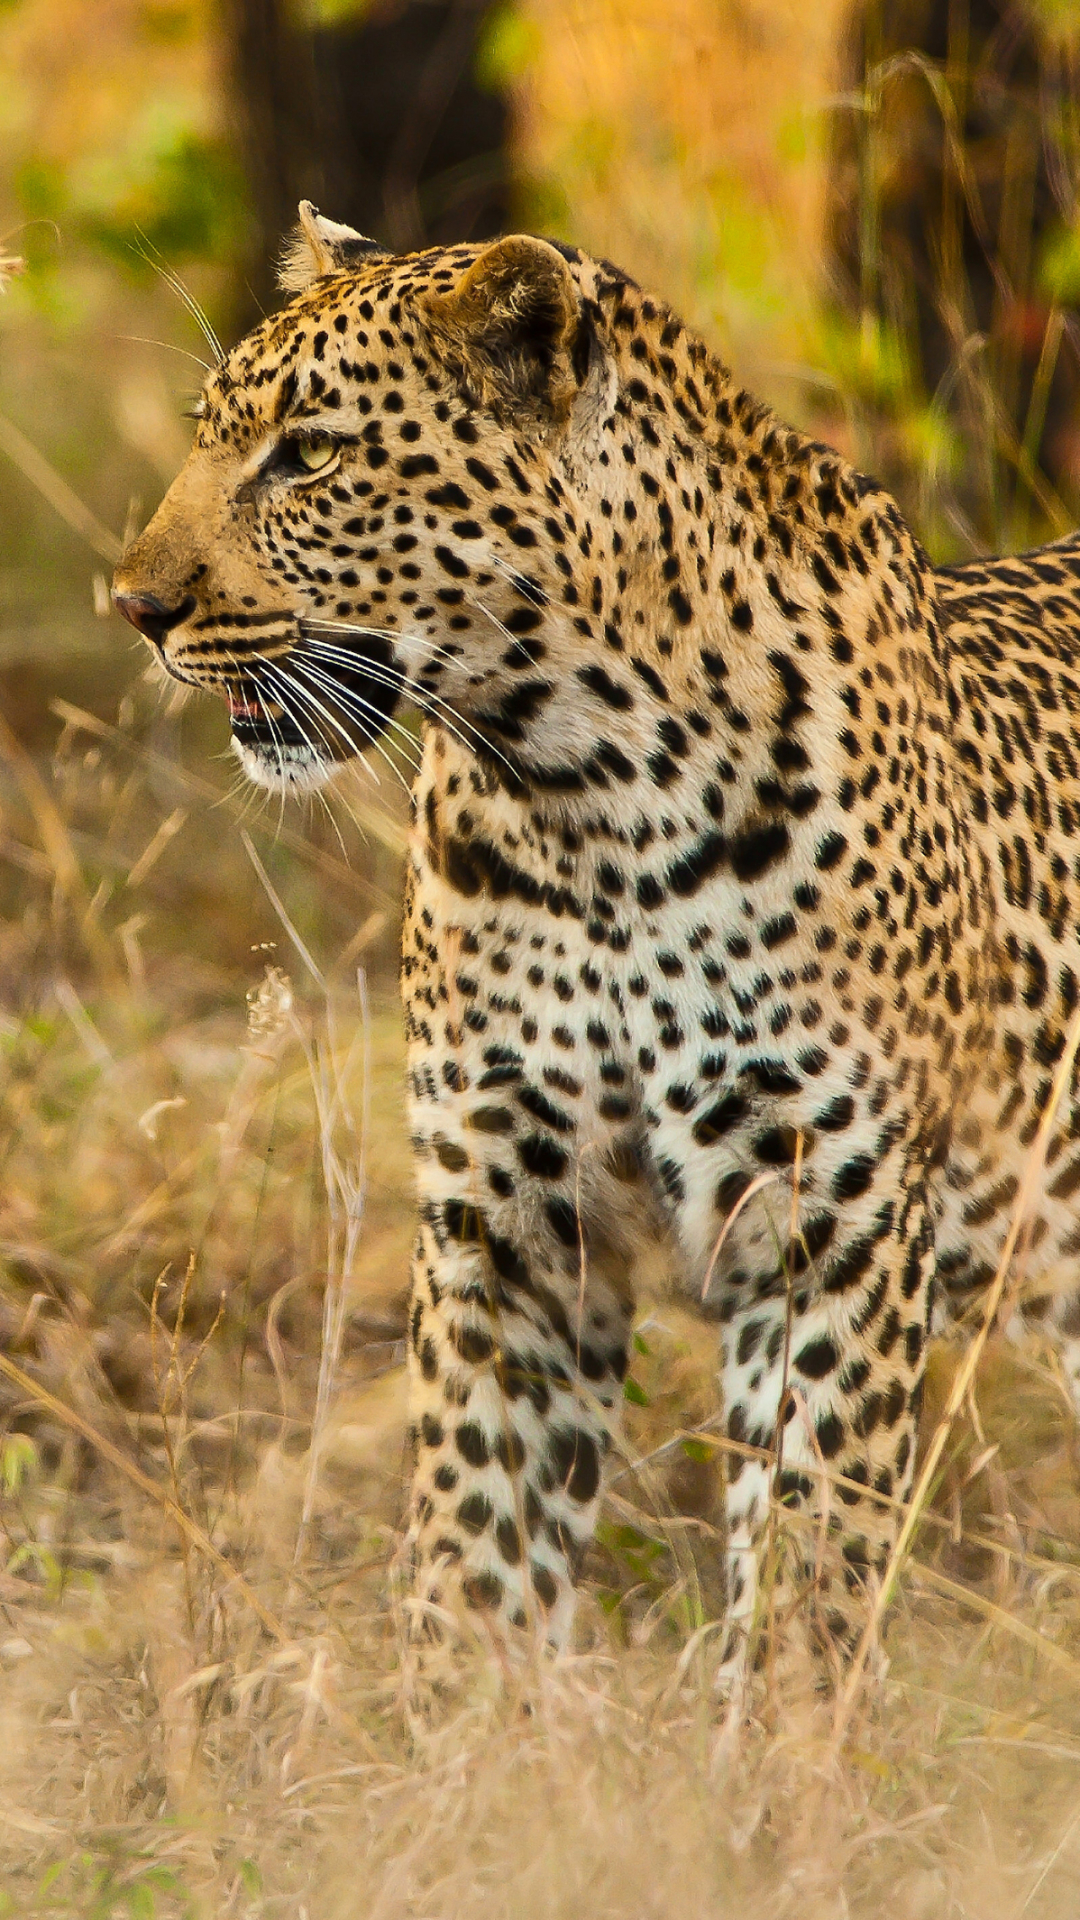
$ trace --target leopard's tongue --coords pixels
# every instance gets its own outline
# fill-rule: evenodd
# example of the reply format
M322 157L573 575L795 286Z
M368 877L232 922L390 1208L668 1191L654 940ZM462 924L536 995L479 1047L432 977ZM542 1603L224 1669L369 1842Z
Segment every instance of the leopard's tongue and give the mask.
M230 688L226 688L226 697L230 719L241 718L256 720L264 718L264 710L257 699L244 697Z

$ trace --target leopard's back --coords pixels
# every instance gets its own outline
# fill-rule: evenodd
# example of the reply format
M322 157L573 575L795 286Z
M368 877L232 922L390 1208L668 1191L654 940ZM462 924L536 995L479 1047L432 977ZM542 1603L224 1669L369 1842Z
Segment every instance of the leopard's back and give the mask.
M958 701L954 750L969 793L975 836L987 865L995 903L996 1044L980 1089L956 1130L939 1237L939 1277L960 1301L993 1274L1005 1219L1014 1203L1080 992L1080 534L1055 543L1014 557L982 560L938 570L939 610L952 647L952 678ZM1080 1238L1072 1220L1080 1186L1080 1109L1066 1101L1049 1153L1050 1168L1034 1241L1043 1243L1036 1285L1045 1293L1074 1288Z

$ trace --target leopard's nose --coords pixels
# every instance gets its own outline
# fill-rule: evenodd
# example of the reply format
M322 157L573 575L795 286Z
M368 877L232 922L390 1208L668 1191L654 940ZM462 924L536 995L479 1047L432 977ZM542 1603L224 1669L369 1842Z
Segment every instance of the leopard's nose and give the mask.
M130 594L114 591L113 598L117 610L139 631L159 649L163 648L166 635L175 627L183 622L195 608L194 596L186 596L177 606L170 608L154 596L147 594Z

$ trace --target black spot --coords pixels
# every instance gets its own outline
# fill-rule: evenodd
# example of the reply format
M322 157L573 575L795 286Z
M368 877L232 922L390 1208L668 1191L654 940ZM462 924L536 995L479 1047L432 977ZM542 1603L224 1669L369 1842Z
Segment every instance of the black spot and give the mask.
M516 1431L511 1429L499 1433L495 1441L494 1451L499 1462L508 1473L517 1473L525 1462L525 1447Z
M627 688L614 681L601 665L592 664L576 670L580 682L611 708L624 711L633 707L633 696Z
M474 1423L466 1422L457 1429L455 1436L455 1442L457 1449L468 1463L474 1467L481 1468L488 1464L489 1452L487 1441L482 1429Z
M693 1129L693 1135L699 1145L708 1146L728 1133L745 1119L749 1111L749 1104L745 1096L737 1092L731 1092L699 1118Z
M549 1570L532 1562L531 1571L533 1588L542 1605L548 1610L554 1606L558 1596L557 1582Z
M469 1575L462 1581L462 1591L467 1604L474 1609L488 1611L498 1607L503 1597L503 1585L498 1576L490 1571L480 1571Z
M443 1167L450 1172L463 1172L469 1165L468 1153L456 1143L441 1138L436 1144L436 1156Z
M856 1155L837 1170L832 1182L832 1194L835 1199L840 1200L856 1198L866 1191L872 1181L875 1170L875 1161L867 1155Z
M833 1293L844 1292L862 1280L874 1257L875 1239L867 1236L851 1242L836 1258L826 1272L824 1280L825 1291Z
M455 578L467 578L470 574L470 567L460 556L444 545L440 545L435 548L435 557L446 572Z
M572 1499L583 1504L594 1498L599 1486L600 1472L599 1453L595 1443L589 1435L579 1430L559 1429L550 1438L549 1457L559 1483L564 1486Z
M825 1334L810 1341L795 1355L793 1363L796 1369L809 1379L819 1380L835 1369L839 1357L833 1341Z
M728 847L733 872L740 881L749 882L757 879L788 852L790 845L789 830L784 822L769 820L756 827L747 829L731 838Z
M669 867L665 876L669 889L679 897L691 897L721 866L726 856L727 844L725 837L717 832L710 832L702 837L684 856Z
M766 1129L754 1138L753 1145L755 1156L765 1164L773 1166L785 1166L794 1164L798 1151L800 1134L798 1129L786 1125Z
M486 1495L478 1491L473 1491L462 1501L457 1510L457 1520L469 1532L475 1535L482 1533L490 1523L493 1517L493 1508L491 1502Z
M835 1413L828 1413L815 1424L815 1431L817 1442L823 1456L827 1459L833 1458L843 1445L845 1435L843 1423Z
M481 1214L476 1208L456 1199L445 1202L443 1214L448 1237L465 1244L482 1242L484 1230L484 1223Z
M470 1323L457 1323L451 1329L450 1337L460 1357L470 1364L481 1364L490 1359L494 1351L494 1341L487 1331Z
M549 1135L534 1133L516 1143L517 1155L526 1171L544 1179L558 1179L567 1166L567 1154Z
M824 836L816 849L815 864L819 871L828 871L835 867L847 849L847 840L843 834L833 831Z
M522 1547L519 1529L511 1517L503 1516L497 1524L495 1531L496 1541L503 1558L510 1565L518 1565L522 1556Z
M562 1243L567 1246L575 1249L579 1248L581 1235L580 1224L576 1209L571 1203L562 1198L553 1198L546 1203L545 1211L553 1229Z
M520 1105L534 1118L557 1133L573 1132L575 1124L572 1118L553 1103L537 1087L525 1086L518 1090L516 1097Z

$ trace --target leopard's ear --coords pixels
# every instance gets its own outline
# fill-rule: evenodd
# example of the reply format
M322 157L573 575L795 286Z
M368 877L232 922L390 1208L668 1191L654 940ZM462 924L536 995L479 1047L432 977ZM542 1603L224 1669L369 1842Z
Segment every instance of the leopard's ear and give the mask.
M305 200L298 205L299 225L284 244L278 275L279 284L285 292L301 292L316 279L329 274L348 271L380 255L383 251L376 242L361 235L350 227L332 221L321 215L311 202Z
M531 408L558 418L566 414L588 371L593 330L568 261L556 247L532 236L509 236L487 246L452 289L429 294L425 303L431 324L448 345L466 386L480 403Z

